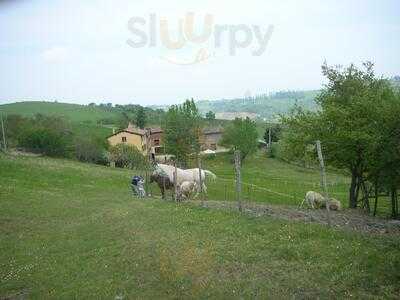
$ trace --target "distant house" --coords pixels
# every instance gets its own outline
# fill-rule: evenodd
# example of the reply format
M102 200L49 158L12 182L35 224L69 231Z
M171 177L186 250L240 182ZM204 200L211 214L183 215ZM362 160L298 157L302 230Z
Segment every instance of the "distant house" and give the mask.
M111 146L115 146L119 144L123 144L132 145L136 147L139 151L144 152L147 150L147 138L146 131L135 127L130 123L126 129L117 132L113 134L107 138L108 141Z
M129 123L128 127L125 129L117 132L108 137L107 139L110 145L113 146L120 144L124 144L133 145L139 150L143 153L147 151L151 153L159 154L163 153L163 130L160 128L147 128L144 130L136 127ZM204 129L200 138L201 150L217 150L218 145L222 137L223 130L219 128L214 128L212 129Z
M213 128L211 129L204 129L203 132L202 136L200 138L201 149L204 150L208 150L206 149L213 150L217 150L217 148L222 138L223 130L220 128Z
M149 137L149 144L151 153L159 154L162 153L163 146L163 132L161 128L149 128L145 129L147 130Z

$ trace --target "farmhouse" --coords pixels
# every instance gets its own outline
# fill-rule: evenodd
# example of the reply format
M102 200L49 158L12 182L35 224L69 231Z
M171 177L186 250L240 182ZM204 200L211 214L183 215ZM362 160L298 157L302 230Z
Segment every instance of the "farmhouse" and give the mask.
M158 154L162 153L163 145L163 130L160 128L153 128L139 129L130 123L126 129L117 132L108 137L107 139L110 145L114 146L118 144L124 144L133 145L137 147L140 151L144 152L148 151L152 153ZM201 149L204 150L210 149L211 150L217 150L218 145L222 137L223 130L219 128L213 128L211 129L204 129L201 134L200 139Z
M117 132L107 138L108 141L111 146L115 146L119 144L123 144L132 145L136 147L139 151L144 152L148 149L146 148L147 144L147 138L146 131L138 128L129 123L128 127L125 129Z

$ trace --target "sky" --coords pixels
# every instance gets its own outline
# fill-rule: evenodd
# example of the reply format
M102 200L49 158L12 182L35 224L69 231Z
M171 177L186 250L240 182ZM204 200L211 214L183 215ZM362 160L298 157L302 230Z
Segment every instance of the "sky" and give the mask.
M240 1L190 0L183 1L173 0L67 0L0 0L0 104L22 101L54 101L85 104L92 102L101 103L155 105L179 103L188 98L199 100L226 99L282 90L320 89L325 81L321 73L321 65L325 60L330 65L346 65L353 63L360 65L364 61L374 61L377 74L388 77L400 74L400 0L257 0ZM190 32L191 17L194 25Z

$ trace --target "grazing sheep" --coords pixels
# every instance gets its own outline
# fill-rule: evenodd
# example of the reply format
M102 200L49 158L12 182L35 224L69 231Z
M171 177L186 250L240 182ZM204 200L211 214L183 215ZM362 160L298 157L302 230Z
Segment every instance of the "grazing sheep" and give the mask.
M179 196L178 198L186 200L190 199L190 197L195 190L197 189L197 185L195 182L191 181L185 181L183 182L182 182L179 188Z
M312 191L308 191L300 206L300 209L306 201L307 205L313 209L321 207L325 202L325 201L324 197L320 194L316 192Z
M338 200L334 198L330 198L329 203L329 209L333 211L340 211L342 209L341 202ZM325 208L326 206L324 202L321 207L321 208Z

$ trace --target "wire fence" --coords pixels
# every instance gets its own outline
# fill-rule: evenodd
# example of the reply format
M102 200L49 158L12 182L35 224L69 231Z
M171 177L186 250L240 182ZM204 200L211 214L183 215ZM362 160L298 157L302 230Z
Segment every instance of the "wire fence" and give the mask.
M267 178L265 184L261 185L252 183L251 181L242 181L242 188L241 197L244 202L250 202L274 204L295 205L300 204L304 198L305 194L309 191L320 191L320 182L299 182L287 180L282 180L279 178ZM211 181L207 182L207 198L211 200L232 201L236 200L235 180L218 177L215 182ZM348 182L329 182L328 186L330 198L331 197L344 200L348 193Z

